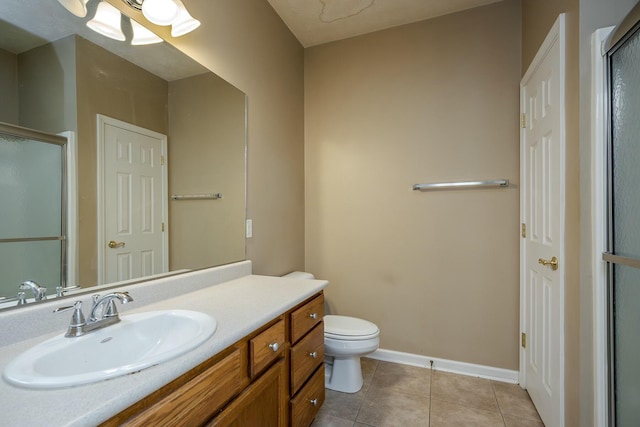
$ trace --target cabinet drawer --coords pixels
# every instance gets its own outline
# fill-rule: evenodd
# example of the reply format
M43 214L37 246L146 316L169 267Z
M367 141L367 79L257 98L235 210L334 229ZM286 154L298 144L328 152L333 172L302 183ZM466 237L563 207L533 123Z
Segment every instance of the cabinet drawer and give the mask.
M249 350L250 354L249 361L249 368L252 379L261 371L282 354L285 342L285 324L282 319L249 341Z
M314 329L294 346L291 350L291 393L294 394L304 383L311 374L324 360L324 325L321 321Z
M322 293L320 295L301 307L291 313L291 343L294 344L323 319L324 313L324 299Z
M231 354L176 390L147 409L123 424L127 426L173 426L196 425L202 424L209 419L232 398L239 393L242 387L241 372L241 357L239 349L235 349Z
M307 383L291 401L291 425L294 427L308 427L312 422L323 403L325 398L324 377L324 365L323 363Z

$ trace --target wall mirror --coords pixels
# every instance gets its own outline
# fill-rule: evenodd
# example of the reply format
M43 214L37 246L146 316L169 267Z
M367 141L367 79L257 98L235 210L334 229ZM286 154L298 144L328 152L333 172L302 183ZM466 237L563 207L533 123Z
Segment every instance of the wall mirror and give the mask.
M166 42L137 46L109 39L86 27L98 2L89 1L87 18L77 18L54 0L3 0L0 12L0 122L58 135L70 131L75 137L76 162L67 168L76 171L77 191L67 196L76 205L76 238L66 244L76 252L76 261L67 266L73 279L66 286L86 288L143 279L149 275L176 273L245 260L246 148L246 95ZM136 245L126 241L130 226L137 221L152 225L164 238L165 261L142 257L133 260L127 251L117 252L123 242L128 249ZM112 158L144 156L148 136L164 141L149 159L164 166L164 174L150 184L143 171L141 180L123 179L123 172L109 167ZM7 297L0 307L13 307L21 282L4 274L0 278L0 297ZM34 260L39 265L19 280L42 280L50 299L58 285L39 278L40 262ZM149 222L147 206L150 200L162 214ZM131 31L129 19L122 18L123 32ZM128 143L142 138L142 146ZM160 193L148 193L161 187Z

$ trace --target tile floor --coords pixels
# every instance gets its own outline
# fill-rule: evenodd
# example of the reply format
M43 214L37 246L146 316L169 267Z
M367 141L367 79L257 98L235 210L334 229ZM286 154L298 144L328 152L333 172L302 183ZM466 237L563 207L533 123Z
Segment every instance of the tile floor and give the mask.
M325 402L311 427L402 427L425 426L431 427L450 426L462 426L540 427L544 426L526 391L514 384L509 384L478 378L363 358L362 362L364 381L364 386L358 393L349 394L326 390Z

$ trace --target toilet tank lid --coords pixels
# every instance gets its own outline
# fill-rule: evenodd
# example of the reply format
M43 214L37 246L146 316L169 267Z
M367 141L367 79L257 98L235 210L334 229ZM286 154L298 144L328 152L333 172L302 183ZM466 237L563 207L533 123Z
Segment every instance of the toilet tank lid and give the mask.
M323 319L324 321L324 325L325 333L344 336L361 336L377 334L379 331L378 327L373 323L359 318L337 315L325 315Z

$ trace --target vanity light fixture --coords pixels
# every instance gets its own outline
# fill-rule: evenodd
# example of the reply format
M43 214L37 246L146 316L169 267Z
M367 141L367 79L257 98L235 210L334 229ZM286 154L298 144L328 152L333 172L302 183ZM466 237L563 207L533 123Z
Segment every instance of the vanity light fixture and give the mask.
M194 30L200 26L200 21L192 17L181 0L122 0L127 4L133 8L141 11L145 18L156 25L165 26L172 25L171 36L178 37L188 33Z
M96 13L93 19L87 22L87 26L91 29L107 37L120 41L124 41L126 38L121 28L121 14L119 10L107 2L102 1L98 5Z
M175 0L179 8L178 14L172 24L171 36L178 37L188 33L194 30L199 27L201 23L196 19L193 18L189 13L181 0Z
M177 16L179 11L177 3L173 0L144 0L142 6L142 12L146 19L157 25L164 26L170 25Z
M142 12L143 16L152 23L163 26L171 25L171 37L179 37L192 31L200 26L200 21L192 17L181 0L121 0L131 7ZM97 0L96 15L86 24L89 28L107 37L123 42L127 38L122 31L121 24L122 15L118 9L104 0ZM143 26L131 19L131 27L133 32L132 45L142 45L162 42L162 39ZM74 15L83 18L87 16L87 5L90 1L95 4L95 0L58 0L58 2Z
M131 45L146 45L150 44L159 43L163 41L163 40L151 31L146 28L135 21L131 20L131 24L133 33L133 37L131 41Z

